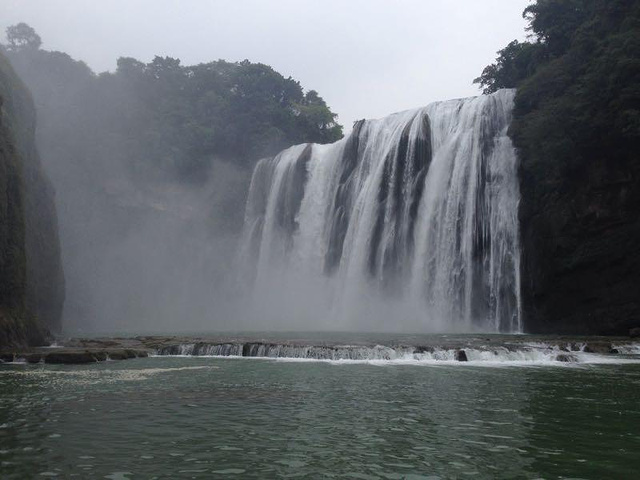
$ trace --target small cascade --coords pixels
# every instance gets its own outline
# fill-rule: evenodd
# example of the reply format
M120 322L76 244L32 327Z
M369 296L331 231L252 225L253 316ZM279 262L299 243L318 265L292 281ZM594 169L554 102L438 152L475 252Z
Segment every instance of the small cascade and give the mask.
M157 349L156 356L238 357L345 362L379 362L412 363L466 362L474 364L556 364L640 362L640 346L636 344L615 346L598 344L599 348L583 343L519 343L499 345L488 345L475 344L410 346L406 345L323 345L251 342L212 344L202 342L165 346Z
M217 344L195 343L189 343L187 344L179 344L160 348L157 353L158 355L179 356L242 356L243 350L243 344Z
M246 210L244 235L240 252L244 284L252 284L254 313L267 325L278 326L278 321L298 329L384 330L520 332L522 328L520 305L520 253L517 211L519 196L516 153L507 134L513 106L514 91L504 90L492 95L442 102L380 119L357 122L349 136L332 145L307 144L291 147L272 159L261 160L254 170Z

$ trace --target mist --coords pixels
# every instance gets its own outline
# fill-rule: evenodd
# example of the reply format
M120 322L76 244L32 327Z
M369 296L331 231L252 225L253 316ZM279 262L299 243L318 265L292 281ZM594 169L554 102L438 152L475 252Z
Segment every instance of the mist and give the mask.
M127 17L140 19L134 32L123 18L121 3L97 4L89 9L80 2L4 2L2 27L26 20L42 37L42 47L9 50L10 60L33 94L38 114L37 139L43 162L55 188L66 289L63 328L66 333L141 333L256 330L343 330L412 331L422 328L420 308L366 289L351 298L349 309L338 312L335 288L324 275L269 275L256 291L254 280L245 278L246 252L241 248L248 234L244 211L254 168L260 158L272 158L290 145L307 143L330 144L349 134L356 118L377 117L442 99L477 94L471 82L499 47L515 36L521 37L521 21L506 24L479 31L477 18L485 18L498 3L505 18L522 9L527 2L492 2L482 7L469 2L455 15L444 2L408 3L401 10L384 3L351 4L320 13L311 2L303 3L296 15L317 15L318 25L292 20L294 4L274 9L276 26L266 31L260 20L264 7L240 11L226 2L194 3L192 10L174 17L177 4L170 2L127 4ZM193 24L181 38L159 34L172 21ZM212 31L202 19L212 14L211 5L230 7L218 13ZM389 320L399 315L407 320L401 324ZM390 14L399 21L387 24ZM403 21L412 28L399 28Z
M214 166L215 176L197 189L177 185L141 192L124 183L107 192L107 198L91 207L91 219L84 223L61 223L63 248L67 279L67 301L65 307L65 330L72 332L137 332L204 331L214 329L233 330L235 324L232 282L238 232L225 227L224 200L243 189L245 178L243 172L223 163Z

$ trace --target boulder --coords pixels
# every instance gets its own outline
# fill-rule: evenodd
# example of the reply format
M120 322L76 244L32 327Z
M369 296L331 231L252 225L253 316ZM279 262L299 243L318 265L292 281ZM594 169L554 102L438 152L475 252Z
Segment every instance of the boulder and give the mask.
M41 363L43 360L43 356L40 354L35 353L31 353L29 354L25 354L23 357L26 362L30 364L34 364Z
M87 351L67 351L51 352L45 356L45 363L50 364L76 364L93 363L98 361L95 352Z
M587 353L606 354L610 353L612 349L611 343L607 342L588 342L585 346L583 351Z
M107 353L111 360L123 360L127 359L136 358L140 352L130 349L117 349L115 350L108 350Z
M457 350L455 354L455 360L461 362L467 362L468 360L468 358L465 351L463 350Z
M414 348L414 352L412 353L416 354L433 353L434 349L433 347L427 346L417 346L415 347Z
M577 358L573 355L569 354L560 354L556 356L555 360L559 362L568 363L575 363L577 362Z
M96 361L106 361L107 359L107 355L106 351L96 351L92 353Z
M13 353L0 353L0 363L7 363L12 362L14 361L14 357Z
M109 359L112 360L124 360L129 358L129 357L126 350L124 349L119 349L115 350L109 350L107 353Z

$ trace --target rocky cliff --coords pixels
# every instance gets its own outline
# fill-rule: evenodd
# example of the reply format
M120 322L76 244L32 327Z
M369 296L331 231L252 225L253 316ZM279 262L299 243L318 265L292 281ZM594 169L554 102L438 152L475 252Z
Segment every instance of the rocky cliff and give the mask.
M624 334L640 323L640 160L631 161L602 153L581 169L544 175L537 174L535 158L524 156L521 167L521 188L522 196L520 214L523 249L523 299L526 330L532 333Z
M61 265L53 189L42 169L35 145L35 109L30 94L15 73L5 57L0 54L0 100L1 104L0 123L0 344L40 344L45 340L46 329L59 330L64 297L64 279Z

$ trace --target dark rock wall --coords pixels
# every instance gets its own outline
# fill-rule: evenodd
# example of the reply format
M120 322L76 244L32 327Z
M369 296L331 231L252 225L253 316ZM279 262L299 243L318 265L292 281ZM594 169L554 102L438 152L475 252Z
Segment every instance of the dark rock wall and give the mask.
M521 196L520 214L523 254L522 287L526 331L532 333L601 334L627 334L631 328L640 325L640 159L631 160L608 156L605 151L574 170L539 171L536 156L524 155L521 165Z
M16 75L4 56L0 55L0 100L2 104L0 118L0 344L36 344L44 342L45 330L40 325L52 330L59 330L64 296L64 279L61 264L53 190L41 167L40 161L35 145L35 109L29 92Z

